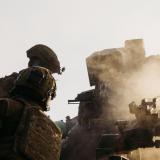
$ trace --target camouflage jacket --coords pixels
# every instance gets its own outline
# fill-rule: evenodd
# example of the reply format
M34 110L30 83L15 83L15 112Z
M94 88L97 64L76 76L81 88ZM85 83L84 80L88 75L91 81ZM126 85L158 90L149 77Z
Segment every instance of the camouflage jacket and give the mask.
M59 160L60 149L61 139L61 134L59 130L53 122L43 113L39 109L37 105L26 101L22 99L0 98L0 154L0 159L11 160L29 160L27 159L36 160Z

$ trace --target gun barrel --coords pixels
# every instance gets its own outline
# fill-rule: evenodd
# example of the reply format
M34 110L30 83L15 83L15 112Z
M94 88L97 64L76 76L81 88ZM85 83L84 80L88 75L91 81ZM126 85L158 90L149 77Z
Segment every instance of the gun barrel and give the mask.
M68 100L68 104L79 104L79 101L77 100Z

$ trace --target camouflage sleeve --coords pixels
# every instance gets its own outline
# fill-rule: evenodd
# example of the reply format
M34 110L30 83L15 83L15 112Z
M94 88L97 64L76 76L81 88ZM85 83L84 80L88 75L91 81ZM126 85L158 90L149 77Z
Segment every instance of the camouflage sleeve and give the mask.
M12 73L11 75L3 77L4 78L0 78L0 98L4 98L5 96L5 98L9 97L9 93L12 88L14 84L14 82L17 78L18 77L18 73L14 73L16 72Z

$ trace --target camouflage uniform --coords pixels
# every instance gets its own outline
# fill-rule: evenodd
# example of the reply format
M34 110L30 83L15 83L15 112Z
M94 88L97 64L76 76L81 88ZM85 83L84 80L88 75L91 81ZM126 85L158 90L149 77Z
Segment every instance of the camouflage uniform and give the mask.
M47 46L40 44L34 46L28 50L27 51L27 56L30 60L28 64L29 67L35 66L39 66L44 67L48 69L53 73L57 73L59 74L61 73L60 64L58 59L54 51ZM0 96L1 98L5 97L8 98L9 96L9 92L13 86L16 79L18 75L19 74L15 72L11 74L11 75L0 78Z
M48 69L41 67L31 67L21 71L17 79L11 92L11 98L1 98L0 101L0 159L7 160L58 160L59 158L61 138L61 134L59 130L56 126L42 111L47 111L47 104L49 100L54 98L56 86L55 81Z

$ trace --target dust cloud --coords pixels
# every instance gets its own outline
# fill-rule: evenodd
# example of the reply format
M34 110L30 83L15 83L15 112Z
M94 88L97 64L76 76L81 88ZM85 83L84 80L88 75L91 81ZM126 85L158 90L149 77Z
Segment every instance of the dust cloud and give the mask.
M104 106L104 111L109 112L109 105L113 108L114 106L113 115L117 118L133 118L133 116L129 113L128 104L133 101L139 104L143 98L152 98L160 96L160 55L146 57L142 40L130 40L125 42L125 47L116 49L108 49L95 53L89 57L88 57L87 61L89 73L90 81L91 83L93 78L104 83L107 87L110 92L111 92L106 99L108 102ZM103 116L108 113L103 112Z

